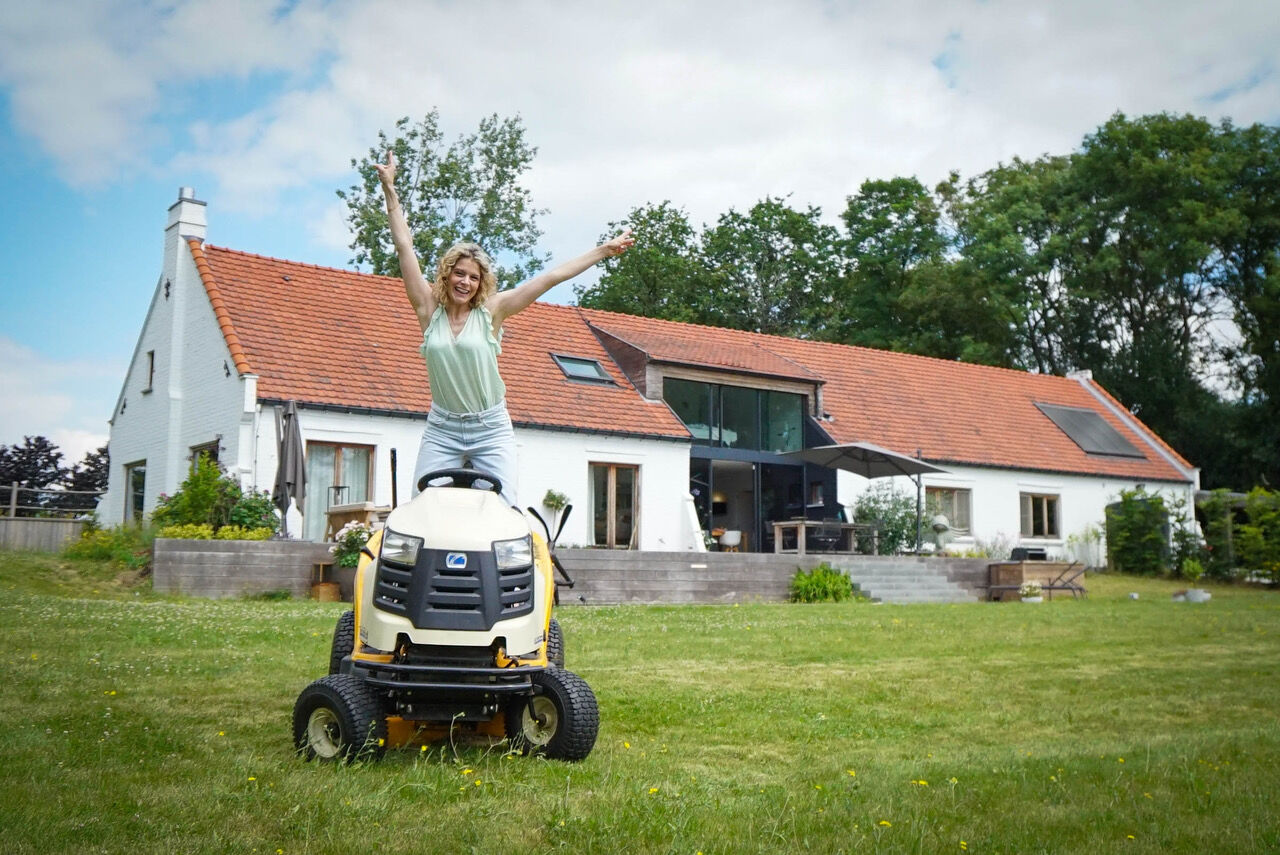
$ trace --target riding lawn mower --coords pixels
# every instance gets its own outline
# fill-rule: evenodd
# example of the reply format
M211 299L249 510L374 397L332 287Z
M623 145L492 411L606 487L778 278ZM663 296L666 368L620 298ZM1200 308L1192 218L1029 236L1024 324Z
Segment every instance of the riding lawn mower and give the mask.
M328 674L305 687L296 701L293 717L294 743L304 758L337 761L380 757L386 748L436 741L460 732L508 740L515 751L569 761L583 760L595 746L599 712L594 694L582 678L564 668L563 636L552 612L558 585L574 585L551 550L569 514L567 508L555 537L534 509L528 511L542 523L546 538L532 531L524 515L500 499L501 484L494 476L471 469L445 469L423 475L416 498L394 509L366 544L355 574L353 609L340 615L333 637Z

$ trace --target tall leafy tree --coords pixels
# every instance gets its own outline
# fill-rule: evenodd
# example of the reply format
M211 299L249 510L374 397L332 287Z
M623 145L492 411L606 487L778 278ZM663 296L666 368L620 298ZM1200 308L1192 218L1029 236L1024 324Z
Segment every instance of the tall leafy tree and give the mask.
M1227 174L1227 194L1233 218L1218 246L1222 261L1221 291L1228 302L1239 339L1226 349L1239 384L1242 429L1251 439L1240 455L1246 474L1252 470L1253 480L1237 479L1233 483L1248 485L1261 481L1273 488L1280 487L1280 128L1257 125L1230 131L1223 147L1224 168Z
M722 326L765 333L810 337L825 314L824 306L832 301L831 289L840 269L837 229L821 222L821 209L795 210L782 199L767 197L744 214L732 210L720 217L716 225L704 231L702 252L710 273L709 283L716 297L714 307L707 312L707 322Z
M697 234L682 210L665 201L657 205L648 204L633 209L623 221L610 223L601 239L607 239L626 227L631 229L637 242L627 253L604 260L604 270L596 284L574 287L581 306L685 322L706 322L713 313L709 311L712 301L708 287L709 275L701 254Z
M348 206L347 220L353 232L353 264L369 266L375 274L398 275L399 266L388 228L384 198L373 164L385 161L388 149L397 157L396 189L425 271L430 279L438 259L453 244L464 240L478 242L495 260L500 287L518 284L547 262L547 256L538 254L535 247L541 234L536 221L545 211L533 207L531 194L521 183L538 150L525 140L525 131L520 117L501 119L495 114L483 119L475 133L463 135L446 145L435 108L415 124L407 117L397 120L392 137L379 130L377 143L364 158L351 160L362 181L336 193Z

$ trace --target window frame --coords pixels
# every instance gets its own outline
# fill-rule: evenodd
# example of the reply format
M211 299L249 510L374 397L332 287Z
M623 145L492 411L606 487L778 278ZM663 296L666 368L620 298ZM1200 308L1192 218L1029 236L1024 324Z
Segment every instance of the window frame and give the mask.
M1049 493L1020 491L1020 535L1024 538L1057 539L1061 538L1061 508L1060 495ZM1040 506L1040 514L1043 531L1036 533L1036 506Z
M142 522L145 516L146 474L147 460L142 460L129 463L123 465L125 490L124 505L124 524L138 524ZM134 479L134 472L141 472L142 481L140 490L135 490Z
M972 489L965 487L956 487L941 485L933 486L925 485L925 498L926 508L931 508L933 513L940 513L946 516L953 532L960 535L967 535L972 533ZM964 495L963 508L964 524L960 525L960 514L954 511L958 498ZM951 512L938 500L939 494L951 494Z
M604 367L600 360L594 358L555 353L550 354L557 365L568 380L595 385L606 385L617 386L616 382ZM598 374L594 377L584 376L573 373L566 367L567 364L586 365L593 366Z
M598 548L617 549L629 549L638 548L639 540L640 475L641 466L637 464L617 463L601 461L590 461L588 465L589 506L590 510L589 532L593 546ZM617 543L618 514L617 505L617 473L623 469L630 470L633 474L631 495L632 515L630 536L626 544L621 545ZM604 543L596 542L596 483L595 472L597 468L607 469L606 486L607 495L606 506L606 534Z

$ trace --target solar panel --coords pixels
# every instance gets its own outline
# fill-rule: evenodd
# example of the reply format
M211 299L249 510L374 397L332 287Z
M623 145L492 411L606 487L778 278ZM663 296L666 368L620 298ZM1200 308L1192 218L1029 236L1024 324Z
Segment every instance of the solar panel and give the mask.
M1037 407L1086 453L1100 455L1145 458L1144 454L1093 410L1037 403Z

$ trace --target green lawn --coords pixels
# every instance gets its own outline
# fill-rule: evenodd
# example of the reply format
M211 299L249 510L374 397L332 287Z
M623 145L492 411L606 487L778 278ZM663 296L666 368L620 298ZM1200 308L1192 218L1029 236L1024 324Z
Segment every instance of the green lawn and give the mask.
M1090 576L1090 599L1027 604L641 607L567 607L561 610L569 666L591 682L603 721L596 750L576 765L507 756L502 746L468 745L389 753L381 763L341 767L302 763L292 752L289 717L297 692L326 668L330 633L342 606L299 601L198 601L160 598L99 564L0 552L0 644L6 687L0 698L0 830L4 853L244 853L799 852L1276 852L1280 848L1280 600L1270 591L1214 587L1210 604L1171 603L1172 582Z

